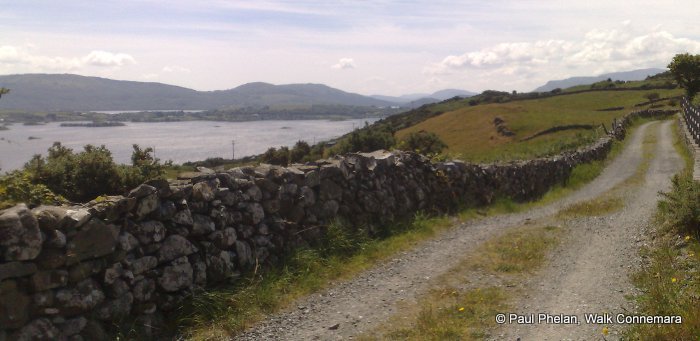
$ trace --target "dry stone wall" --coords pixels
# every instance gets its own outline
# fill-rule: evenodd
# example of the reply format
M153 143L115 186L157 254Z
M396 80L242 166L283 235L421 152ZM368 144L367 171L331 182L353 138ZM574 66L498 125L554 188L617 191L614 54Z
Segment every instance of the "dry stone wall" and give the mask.
M335 218L342 218L357 226L386 224L419 211L448 212L462 205L484 205L500 195L522 201L538 197L554 185L565 181L575 165L605 158L615 137L623 137L629 116L614 125L610 135L585 148L553 157L518 162L481 165L455 161L435 163L418 154L400 151L351 154L287 168L267 165L231 169L225 172L202 174L188 181L151 180L123 196L102 197L84 205L69 207L41 206L29 209L24 203L0 212L0 340L50 339L57 340L104 340L116 321L129 317L143 336L159 334L163 320L195 290L234 280L242 273L258 266L272 266L289 251L321 241L327 224Z

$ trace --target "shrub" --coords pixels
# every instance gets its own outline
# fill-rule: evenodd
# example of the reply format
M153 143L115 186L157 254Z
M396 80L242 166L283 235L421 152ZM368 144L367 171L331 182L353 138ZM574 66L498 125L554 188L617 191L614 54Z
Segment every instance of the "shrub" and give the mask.
M387 126L381 126L378 128L371 128L366 125L364 128L355 130L347 137L338 142L339 143L329 150L331 154L343 154L351 152L369 152L381 149L389 149L393 147L396 142L394 138L393 133Z
M151 148L142 149L135 145L132 157L132 166L125 166L117 165L113 160L111 152L103 145L98 147L91 145L86 145L83 151L78 153L56 142L49 150L46 158L36 154L23 168L30 176L32 183L44 185L53 192L63 196L73 201L87 201L103 194L113 195L123 193L147 180L159 177L164 173L164 167L159 160L153 157Z
M696 233L700 232L700 183L694 181L689 173L685 173L680 175L675 175L672 180L672 188L670 192L662 194L665 199L659 202L659 214L665 224L669 227L675 227L681 230L688 232Z
M58 205L66 201L64 198L54 193L46 186L42 184L36 184L32 183L31 174L26 171L17 170L0 177L0 204L0 209L6 208L16 203L22 202L32 207L43 204Z
M422 131L410 133L405 140L398 145L404 149L417 152L417 153L426 155L433 156L441 153L447 146L439 137L439 136L434 133L421 130Z
M270 164L274 165L278 165L286 167L289 163L290 157L290 153L289 148L285 146L280 148L279 150L273 147L269 148L261 157L261 162Z
M300 140L294 146L290 152L289 158L290 162L294 163L298 163L303 161L305 157L311 153L311 148L307 142Z

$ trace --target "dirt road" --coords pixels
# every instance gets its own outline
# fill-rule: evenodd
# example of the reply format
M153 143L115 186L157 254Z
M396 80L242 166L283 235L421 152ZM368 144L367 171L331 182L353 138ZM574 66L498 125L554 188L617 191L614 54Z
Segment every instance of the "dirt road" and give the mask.
M458 226L419 246L346 282L338 284L327 290L301 300L290 309L268 318L236 339L247 340L329 340L346 339L371 330L396 313L401 303L414 301L430 288L430 279L444 273L461 261L462 256L485 241L512 227L523 225L528 221L551 216L568 205L596 197L633 175L642 160L642 140L647 129L659 129L656 151L648 172L645 185L630 192L626 197L629 201L623 210L608 217L588 218L576 221L569 236L542 271L523 284L532 287L530 296L516 299L514 312L533 313L544 311L552 313L573 314L587 312L616 312L631 308L623 296L634 292L627 275L635 262L638 244L644 240L644 230L655 208L658 190L666 189L671 175L681 168L682 162L672 146L671 121L660 124L646 124L637 129L626 147L598 178L574 193L555 203L520 213L495 216ZM600 326L581 326L558 328L540 325L528 326L504 325L492 332L498 339L523 340L564 339L590 339L595 335L600 336ZM613 335L619 327L609 326Z

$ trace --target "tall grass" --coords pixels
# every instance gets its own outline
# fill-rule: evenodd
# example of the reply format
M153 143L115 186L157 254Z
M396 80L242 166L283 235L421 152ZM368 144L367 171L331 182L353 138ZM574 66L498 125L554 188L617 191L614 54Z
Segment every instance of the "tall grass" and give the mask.
M680 315L684 322L679 325L634 325L626 333L626 338L638 340L700 340L700 256L699 228L700 216L700 183L692 180L693 158L683 144L680 130L676 128L674 132L674 145L685 161L685 170L672 178L672 188L659 203L655 220L656 236L654 245L643 249L642 256L649 260L647 265L633 276L633 280L643 293L636 298L639 305L639 313L649 315Z

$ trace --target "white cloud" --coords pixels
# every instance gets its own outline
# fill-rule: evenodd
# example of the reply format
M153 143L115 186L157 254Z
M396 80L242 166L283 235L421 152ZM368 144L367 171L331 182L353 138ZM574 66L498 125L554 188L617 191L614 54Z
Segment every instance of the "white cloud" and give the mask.
M103 51L92 51L88 54L82 57L75 57L53 56L43 55L35 52L38 48L32 44L27 44L20 46L4 45L0 47L0 72L5 73L48 72L74 72L82 70L88 67L121 67L126 65L135 63L135 59L130 55L122 53L114 53Z
M497 44L477 51L472 51L459 55L450 55L435 63L430 64L424 68L424 73L430 75L439 75L462 74L466 72L488 71L503 75L527 78L539 71L544 74L561 73L577 69L584 73L596 70L601 72L620 71L630 67L635 68L666 65L676 53L686 52L695 53L700 52L700 41L677 37L666 31L654 31L647 33L635 32L628 23L624 23L622 30L605 30L595 29L590 31L580 40L542 40L531 42L518 42Z
M96 51L91 51L88 55L82 58L82 61L87 64L95 66L123 66L129 64L135 64L135 59L131 55L123 53L113 53L108 51L94 50Z
M354 60L351 58L342 58L340 59L339 59L338 63L333 65L332 68L339 69L352 69L356 68Z

